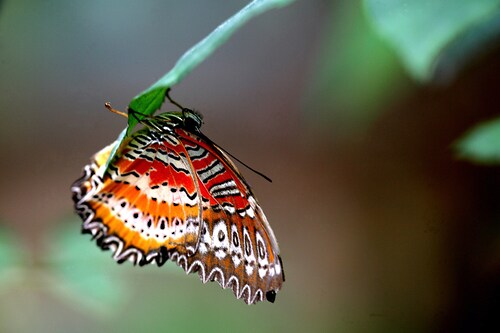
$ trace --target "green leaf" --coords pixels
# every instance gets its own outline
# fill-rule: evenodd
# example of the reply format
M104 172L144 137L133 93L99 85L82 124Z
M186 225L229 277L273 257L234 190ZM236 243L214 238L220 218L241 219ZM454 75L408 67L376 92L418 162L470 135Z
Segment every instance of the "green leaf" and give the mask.
M133 98L128 107L138 112L134 116L128 118L128 126L125 132L121 133L118 139L118 143L111 153L106 164L105 172L114 158L126 135L130 135L134 128L144 116L150 115L160 108L164 101L167 89L178 83L197 66L208 57L230 37L235 32L249 20L254 17L273 8L282 7L291 3L296 0L254 0L219 26L206 37L186 52L177 62L173 68L156 82L137 96Z
M399 0L364 0L368 14L372 19L376 28L383 37L392 44L411 74L418 80L425 81L432 79L437 72L450 75L468 58L479 51L487 42L500 33L500 0L470 0L466 1L448 0L421 0L417 1Z
M128 118L128 124L127 135L131 134L133 129L140 119L145 117L141 115L150 115L160 108L163 103L165 99L165 94L167 90L172 84L165 87L154 88L154 89L145 91L138 96L133 99L129 105L129 108L139 112L138 114L134 113L134 116Z
M455 145L455 149L459 157L465 159L478 163L485 164L500 164L500 118L496 118L496 119L485 122L478 125L465 134Z
M160 108L164 100L164 95L166 90L179 82L198 65L207 58L235 32L250 19L270 9L287 5L295 0L254 0L219 26L206 37L190 49L180 58L172 69L155 83L133 99L129 105L130 108L144 115L150 115ZM129 129L131 130L138 122L138 117L129 117Z

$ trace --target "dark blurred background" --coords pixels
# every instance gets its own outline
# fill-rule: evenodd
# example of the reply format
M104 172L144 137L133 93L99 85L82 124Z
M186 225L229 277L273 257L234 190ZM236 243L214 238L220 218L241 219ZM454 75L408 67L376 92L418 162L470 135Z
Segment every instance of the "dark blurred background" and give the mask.
M7 0L0 3L0 264L0 332L169 332L174 330L212 332L471 332L496 323L500 296L500 214L498 202L500 180L498 167L477 166L456 158L452 146L456 139L477 122L499 115L500 48L495 46L475 58L453 78L440 83L418 84L407 74L391 49L374 33L359 1L299 1L282 9L270 11L252 20L172 90L172 96L182 104L201 111L205 118L204 133L240 159L273 178L272 185L241 167L256 193L279 240L287 279L275 302L248 306L214 283L204 285L171 263L161 268L117 265L107 253L101 253L89 237L79 235L81 221L73 213L69 187L93 153L114 140L125 126L125 120L104 110L104 101L120 109L173 66L176 60L188 49L243 6L248 1L62 1Z

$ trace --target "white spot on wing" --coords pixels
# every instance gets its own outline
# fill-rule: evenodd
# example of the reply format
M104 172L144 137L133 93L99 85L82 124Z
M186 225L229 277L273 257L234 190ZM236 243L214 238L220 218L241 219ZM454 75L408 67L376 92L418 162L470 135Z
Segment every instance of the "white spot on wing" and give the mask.
M255 212L254 210L251 206L247 208L246 212L249 217L253 219L255 218Z
M215 256L220 259L222 259L226 256L229 249L229 241L227 228L226 224L224 220L221 220L215 224L212 235L212 247L215 252Z
M203 226L202 235L199 246L198 250L203 254L206 254L211 246L212 241L210 237L210 232L209 234L208 226L206 222L203 222Z
M231 247L230 251L232 260L236 268L240 265L242 256L242 243L239 237L238 230L237 232L237 227L234 223L231 226Z
M247 275L251 275L253 272L255 264L255 260L256 260L253 247L250 236L247 229L245 228L244 227L243 232L244 245L243 248L244 256L246 261L245 266L245 270Z
M279 262L278 261L275 265L275 267L276 275L280 275L281 273L281 267Z
M259 266L258 271L259 276L263 279L268 270L268 265L269 263L267 250L263 239L259 232L256 232L257 252L257 258Z

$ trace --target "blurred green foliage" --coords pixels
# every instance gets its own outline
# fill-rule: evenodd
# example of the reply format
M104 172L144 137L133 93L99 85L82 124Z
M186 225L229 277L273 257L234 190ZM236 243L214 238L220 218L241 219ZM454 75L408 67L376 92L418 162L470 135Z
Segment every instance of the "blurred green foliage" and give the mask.
M78 216L59 220L57 231L47 230L46 247L33 262L16 260L19 246L13 243L14 236L4 231L0 232L0 277L4 276L8 269L16 267L16 274L8 281L0 278L0 286L4 292L0 300L0 332L29 331L36 327L37 332L77 332L89 330L116 332L152 332L163 326L166 331L194 331L204 327L206 332L224 331L224 327L240 332L269 331L324 331L328 316L327 310L312 300L310 304L303 304L310 309L315 309L317 317L325 319L314 323L295 320L303 315L302 308L294 305L296 301L282 300L280 306L264 303L259 306L249 306L234 298L231 291L221 289L217 283L201 284L196 274L187 275L183 270L172 262L168 262L163 266L150 265L136 268L127 262L119 265L111 259L111 251L101 251L89 235L82 235L78 232L81 222ZM73 323L84 320L85 324L79 327ZM293 318L293 320L269 320L273 318ZM294 292L284 296L294 299ZM123 317L124 312L135 314Z
M319 120L327 126L326 130L340 136L363 132L383 111L382 107L391 99L397 96L404 96L409 87L404 82L404 78L397 58L392 51L374 31L368 23L362 9L356 1L343 2L337 6L331 6L329 16L328 25L325 30L314 74L304 109L309 113L315 113L317 117L306 117L311 121ZM330 122L322 122L328 118Z
M62 221L59 225L65 226L53 234L52 238L48 240L49 250L44 262L52 277L47 279L48 285L55 294L71 303L102 315L126 302L128 296L124 279L120 278L120 274L124 274L123 269L113 264L110 251L99 251L89 235L82 236L78 231L81 222L77 215Z
M492 120L481 123L473 128L456 142L455 148L457 155L461 158L467 159L480 164L500 164L500 117Z
M2 228L0 228L0 292L4 291L19 279L19 275L22 274L22 268L26 260L26 255L24 252L24 248L17 238L9 231Z
M181 56L173 68L155 83L133 99L128 107L145 115L150 115L160 108L164 100L166 90L179 82L197 66L207 58L219 47L223 44L240 28L248 21L252 18L273 8L284 6L293 2L295 0L254 0L220 25L206 37L199 42ZM139 120L134 117L129 117L129 128L132 129Z
M478 0L468 1L446 0L422 0L418 1L398 0L364 0L368 13L377 29L393 46L410 72L416 79L424 81L430 80L438 72L447 76L453 75L454 71L469 57L481 50L481 45L500 33L500 0Z

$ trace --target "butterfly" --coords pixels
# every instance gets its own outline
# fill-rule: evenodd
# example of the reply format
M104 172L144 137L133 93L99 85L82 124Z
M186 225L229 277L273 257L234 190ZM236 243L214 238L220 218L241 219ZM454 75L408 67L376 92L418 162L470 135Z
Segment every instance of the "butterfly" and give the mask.
M168 97L170 101L181 108L181 112L168 112L153 116L144 116L138 121L144 126L123 141L111 163L106 168L106 163L111 153L119 143L114 142L94 155L90 164L84 167L83 174L72 186L75 211L83 219L82 232L91 234L100 248L112 250L114 259L120 263L129 260L141 266L152 263L162 266L167 260L174 261L188 273L197 272L202 282L216 281L224 288L231 288L238 299L242 297L248 305L265 299L273 303L284 281L284 273L276 238L262 209L247 183L225 151L201 133L202 115L192 110L183 108ZM136 112L129 109L128 116L137 116ZM111 111L126 115L113 109L107 105Z

